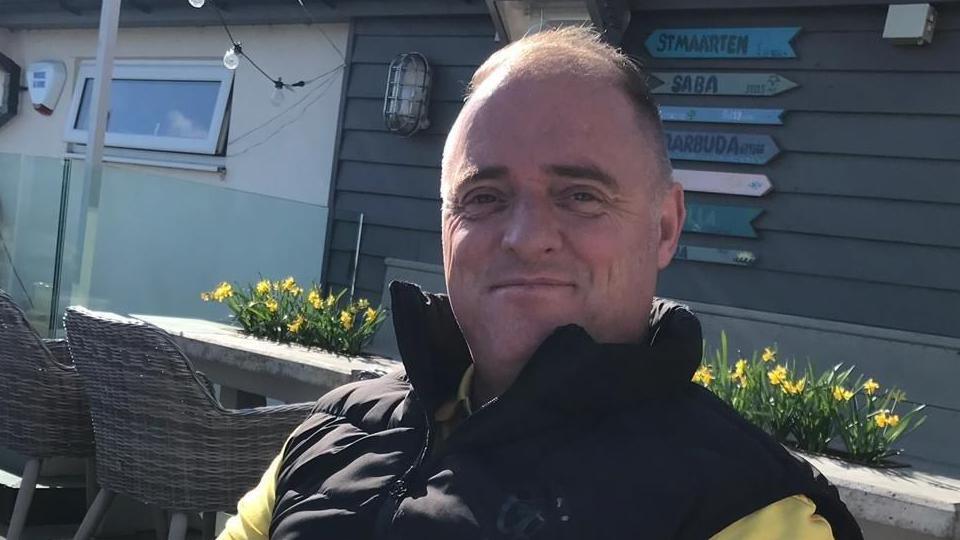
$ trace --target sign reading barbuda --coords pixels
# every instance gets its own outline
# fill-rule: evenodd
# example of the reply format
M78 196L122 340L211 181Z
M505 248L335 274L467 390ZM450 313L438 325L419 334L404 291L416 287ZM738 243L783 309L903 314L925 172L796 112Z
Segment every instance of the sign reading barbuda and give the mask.
M718 107L697 107L659 106L662 121L685 122L720 123L775 125L782 125L783 109L724 108Z
M670 159L682 160L737 163L761 165L769 162L780 151L773 139L768 135L666 130L667 148Z
M801 27L770 27L766 28L708 28L686 29L658 29L652 32L644 43L651 56L658 58L795 58L796 54L791 45L791 41L800 32Z
M649 82L652 94L686 95L725 95L748 96L771 96L779 94L798 86L798 84L775 73L722 73L700 72L651 72L652 78Z

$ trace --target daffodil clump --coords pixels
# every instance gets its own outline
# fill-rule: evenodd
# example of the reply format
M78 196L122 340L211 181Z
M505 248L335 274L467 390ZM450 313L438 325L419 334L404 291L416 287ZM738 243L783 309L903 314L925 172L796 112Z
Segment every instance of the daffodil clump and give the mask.
M775 347L767 347L746 357L738 354L734 361L731 356L726 335L721 332L720 347L709 354L705 345L703 363L693 375L693 381L711 390L746 418L782 442L810 452L838 454L851 460L871 464L879 464L902 451L893 447L896 441L922 424L926 417L920 414L925 405L916 405L901 414L895 411L904 403L905 395L895 388L883 388L874 378L852 377L853 367L845 369L839 364L824 372L818 374L810 364L798 371L795 361L782 361Z
M290 342L323 349L342 354L357 355L369 341L386 318L386 310L372 307L366 299L351 301L345 297L346 290L335 294L332 290L325 294L318 286L312 285L305 290L292 276L278 281L263 279L254 284L243 287L227 282L222 282L211 291L201 293L201 299L206 302L216 302L226 304L236 322L250 335L280 342Z

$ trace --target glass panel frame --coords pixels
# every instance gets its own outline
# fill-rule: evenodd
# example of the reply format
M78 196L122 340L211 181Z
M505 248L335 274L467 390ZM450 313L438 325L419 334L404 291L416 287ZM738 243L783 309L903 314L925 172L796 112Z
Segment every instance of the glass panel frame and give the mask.
M132 80L218 82L219 88L213 108L212 120L205 138L199 138L107 132L105 138L105 146L172 152L181 152L217 155L227 119L227 113L233 82L233 72L225 68L220 60L117 60L114 67L113 80ZM85 85L94 78L95 62L83 61L78 71L64 136L67 142L87 143L87 129L77 129Z

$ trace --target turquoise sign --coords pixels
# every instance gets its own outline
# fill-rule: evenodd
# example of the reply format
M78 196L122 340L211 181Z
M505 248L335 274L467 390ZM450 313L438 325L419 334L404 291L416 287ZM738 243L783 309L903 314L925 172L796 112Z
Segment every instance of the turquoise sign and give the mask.
M663 121L682 122L720 123L743 124L782 125L782 119L783 109L757 109L751 108L747 109L735 108L661 106L659 111Z
M688 29L657 29L645 40L645 45L650 55L656 58L795 58L796 54L790 43L800 31L800 27L769 27L767 28L710 28Z
M683 260L743 266L748 266L753 264L756 260L756 255L750 251L721 249L695 246L691 246L680 244L674 257L674 259Z
M736 163L760 165L768 163L780 151L772 137L768 135L666 130L667 148L670 159L681 160Z
M756 238L757 234L751 224L763 211L758 208L722 206L699 204L686 204L687 215L683 228L685 232Z
M799 86L796 83L776 73L740 73L718 72L652 72L648 82L653 94L685 95L773 96Z

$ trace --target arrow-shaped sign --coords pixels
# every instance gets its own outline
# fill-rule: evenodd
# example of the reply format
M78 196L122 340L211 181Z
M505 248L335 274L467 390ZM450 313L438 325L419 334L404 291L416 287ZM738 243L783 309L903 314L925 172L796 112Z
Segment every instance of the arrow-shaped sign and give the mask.
M722 206L698 204L686 204L687 214L683 229L687 232L756 238L757 234L751 224L763 211L758 208Z
M760 165L768 163L772 158L779 154L779 149L772 137L768 135L666 130L667 148L670 159L700 161L739 163Z
M796 54L791 45L791 41L800 32L800 27L776 27L758 28L702 28L680 29L655 29L644 43L651 56L658 58L795 58Z
M686 191L740 195L755 197L761 197L771 190L772 186L767 176L762 174L749 174L705 171L676 169L672 172L674 180L680 183Z
M652 79L648 81L652 93L657 94L684 95L726 95L749 96L773 96L797 87L798 84L776 73L677 72L651 72Z
M694 107L660 106L660 113L662 120L676 122L724 123L741 124L783 125L782 119L783 109L732 108L712 107Z
M674 256L675 259L703 262L726 264L741 266L748 266L753 264L757 258L753 252L742 250L732 250L713 248L686 245L680 244Z

